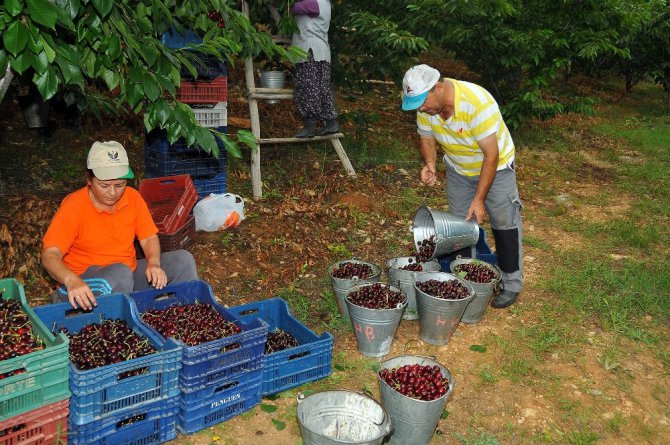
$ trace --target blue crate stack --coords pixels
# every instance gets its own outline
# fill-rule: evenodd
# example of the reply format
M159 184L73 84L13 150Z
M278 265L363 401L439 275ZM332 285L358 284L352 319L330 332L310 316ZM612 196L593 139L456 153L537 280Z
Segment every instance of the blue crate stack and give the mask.
M146 135L145 148L145 177L150 178L190 174L200 199L211 193L225 193L227 189L226 160L226 151L222 142L218 140L219 154L218 158L193 147L188 147L185 140L180 139L173 144L169 144L165 130L154 130ZM225 99L218 102L209 99L206 103L198 103L191 100L179 99L191 106L198 121L204 127L215 128L222 133L227 133L227 94L215 100ZM198 72L198 78L193 80L191 73L185 69L181 70L182 85L203 84L224 79L227 88L227 66L211 56L203 56L204 61L203 65L195 64ZM201 43L203 39L188 30L182 35L173 30L161 36L163 44L169 48L178 49Z

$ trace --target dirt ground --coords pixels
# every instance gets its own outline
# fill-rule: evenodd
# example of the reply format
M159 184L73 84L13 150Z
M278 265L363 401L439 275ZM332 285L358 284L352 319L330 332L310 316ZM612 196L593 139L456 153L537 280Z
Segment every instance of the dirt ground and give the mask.
M414 245L408 228L417 208L424 204L445 208L443 186L430 189L417 185L419 157L406 156L407 161L372 164L351 156L359 177L348 179L332 148L324 144L312 144L308 147L262 149L265 199L257 201L251 199L248 157L228 165L229 190L246 198L246 219L237 230L217 233L198 232L194 253L202 279L210 283L218 300L228 306L269 298L289 289L307 308L291 308L309 314L308 325L318 333L335 326L334 373L329 379L299 388L276 399L263 399L263 404L279 407L274 413L258 408L193 436L178 436L174 444L297 444L300 439L293 398L299 390L342 389L367 390L380 399L372 361L359 355L352 330L338 326L322 299L333 296L326 268L342 258L343 247L354 257L380 265L391 257L409 255ZM432 444L486 443L486 437L495 437L501 443L558 443L655 444L670 443L670 400L668 371L650 350L621 338L623 353L614 373L602 365L602 348L614 340L595 323L574 334L580 338L576 349L546 354L539 362L519 355L519 366L533 362L520 381L505 378L497 364L504 359L519 328L544 324L542 309L558 297L542 289L541 280L552 272L550 250L579 245L588 241L565 231L539 210L555 204L554 198L536 190L537 181L555 181L557 196L566 185L547 175L556 164L572 168L554 153L518 148L518 182L525 205L525 235L541 242L524 247L525 287L518 303L505 311L489 308L480 324L461 324L447 346L429 346L418 339L418 321L402 321L389 357L404 354L431 355L451 370L457 387L447 404L448 416L440 422ZM94 140L118 140L129 149L133 166L141 173L143 169L141 121L131 118L84 119L77 128L67 128L58 115L51 115L55 132L49 139L24 128L15 102L5 100L0 111L0 276L17 277L24 283L30 304L42 304L54 284L39 267L39 241L63 195L81 185L86 152ZM399 111L396 89L382 86L366 95L355 95L355 100L339 98L341 111L350 116L377 108L400 150L415 150L412 117ZM573 194L591 196L615 180L607 164L598 157L598 145L578 133L575 138L596 161L585 160L596 174L588 175ZM296 129L299 121L284 108L261 105L261 119L269 135L286 136ZM625 196L608 206L574 204L573 217L597 221L628 209L632 198ZM366 126L352 119L343 121L343 131L356 142L367 136L373 144L380 130L378 125ZM229 116L249 117L239 83L231 82ZM588 123L580 117L569 124L583 129ZM487 345L487 354L471 350L471 345ZM487 382L487 373L499 376ZM490 227L485 223L493 247ZM349 153L361 153L354 146Z

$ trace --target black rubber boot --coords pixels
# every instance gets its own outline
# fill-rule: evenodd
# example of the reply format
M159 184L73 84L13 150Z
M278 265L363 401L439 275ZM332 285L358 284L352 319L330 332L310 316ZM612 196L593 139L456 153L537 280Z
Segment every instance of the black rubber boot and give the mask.
M318 133L319 136L327 135L336 133L340 131L339 126L336 120L335 119L331 120L325 121L324 126Z
M305 120L303 128L294 135L295 138L311 138L316 135L315 126L316 121L312 120Z

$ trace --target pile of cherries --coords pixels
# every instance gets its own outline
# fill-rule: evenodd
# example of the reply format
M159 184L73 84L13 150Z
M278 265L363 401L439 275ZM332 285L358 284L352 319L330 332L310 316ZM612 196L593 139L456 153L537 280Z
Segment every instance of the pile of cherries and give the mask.
M423 267L419 261L416 261L412 258L408 258L408 264L399 268L402 270L415 271L423 271Z
M71 361L75 367L81 370L88 370L145 356L156 353L156 348L150 344L148 339L141 337L131 329L125 321L120 319L105 319L99 324L95 323L84 326L79 332L74 334L70 333L66 327L61 327L58 331L66 334L70 340L69 352ZM140 368L123 375L124 378L139 374L148 370Z
M289 349L300 345L297 340L292 334L281 329L278 328L273 331L268 333L267 340L265 346L264 354L271 354L282 350Z
M362 286L356 290L350 291L347 295L347 299L352 303L358 306L373 309L393 309L406 301L406 297L402 293L392 289L387 285L379 283L375 283L370 285Z
M474 263L465 263L457 265L453 270L457 273L464 279L471 282L480 283L489 283L497 279L497 275L493 269L484 264L472 262Z
M334 269L332 273L332 277L343 279L350 279L354 277L358 277L359 279L363 279L367 278L373 274L373 268L368 264L351 262L347 261L339 264L339 266Z
M208 12L208 18L213 21L217 22L217 26L220 28L225 28L225 22L219 11L213 10Z
M233 322L227 320L210 304L195 304L174 306L164 309L149 310L141 314L142 321L155 329L165 338L175 338L189 346L193 346L238 334L242 329Z
M455 300L467 298L470 294L469 289L455 279L443 281L432 279L422 282L417 282L416 285L420 290L429 295L443 299L451 299Z
M35 351L44 349L45 346L41 339L33 334L32 324L29 319L27 313L24 312L19 301L7 299L8 300L0 300L0 361L1 361L28 354ZM18 374L25 372L24 368L0 374L0 380Z
M436 365L435 366L414 364L410 365L408 364L398 368L386 369L380 369L379 375L391 388L408 397L425 401L435 400L443 396L447 393L449 386L449 380L442 375L440 367Z
M427 261L431 259L435 251L436 245L435 234L429 238L418 242L417 243L417 248L418 252L415 256L417 262L422 263Z

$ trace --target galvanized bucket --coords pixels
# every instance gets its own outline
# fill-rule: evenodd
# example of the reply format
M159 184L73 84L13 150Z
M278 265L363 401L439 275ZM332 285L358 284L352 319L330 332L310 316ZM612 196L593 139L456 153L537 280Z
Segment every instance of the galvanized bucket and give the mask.
M467 306L475 297L475 291L468 282L453 274L442 272L424 272L416 274L415 287L420 328L420 338L427 343L437 345L443 345L447 343L455 331L462 316ZM444 299L429 295L419 289L417 283L432 280L443 281L457 280L469 289L469 296L463 299L456 300Z
M352 259L338 262L330 266L328 270L335 295L337 300L338 308L343 319L350 320L349 314L346 302L346 294L353 286L368 283L375 283L379 281L381 276L381 268L375 264L358 260ZM372 267L372 275L364 279L353 277L350 279L345 279L333 277L333 273L340 265L346 262L366 264Z
M278 89L284 88L285 82L286 73L283 71L260 71L260 79L261 87L265 88L269 88ZM281 99L266 99L265 102L269 104L273 104L281 102Z
M410 260L415 261L414 257L398 257L390 259L386 262L388 276L390 284L399 287L402 292L407 296L408 302L407 308L404 313L402 318L408 320L413 320L418 319L418 314L416 304L416 299L414 285L416 271L400 269L410 264ZM422 267L422 272L433 271L440 271L441 267L438 261L434 260L428 262L420 263Z
M390 309L371 309L359 306L353 303L347 298L346 302L349 314L351 318L359 352L364 356L373 357L383 357L389 353L392 345L393 339L398 328L403 314L407 306L407 300L396 308ZM364 287L374 285L374 283L369 283L352 287L347 294L354 292ZM401 292L399 288L386 284L381 284L382 286L390 288L392 291Z
M476 294L475 298L468 304L462 317L460 322L467 323L477 323L482 319L489 304L494 294L495 289L502 278L501 270L496 266L477 259L456 257L458 258L450 263L450 269L452 273L456 274L455 270L458 265L471 263L482 264L488 267L494 271L496 275L496 279L488 283L477 283L472 281L466 280L472 287Z
M381 400L382 405L388 412L393 425L393 432L389 438L388 445L421 445L429 443L445 407L446 402L453 391L455 384L449 370L436 361L426 357L408 355L392 358L381 363L381 369L389 369L398 368L408 364L414 364L436 366L440 368L443 376L449 380L449 387L447 393L438 399L426 401L411 398L400 393L392 388L377 374L380 386Z
M338 445L347 444L380 445L392 429L389 417L385 409L373 399L366 395L356 392L339 390L316 393L306 397L298 395L297 417L300 427L302 439L305 445Z
M447 212L433 210L426 206L421 206L415 215L413 223L410 227L410 231L413 232L416 250L419 251L419 242L433 238L436 243L433 255L428 259L433 259L467 247L476 245L479 238L479 227L475 220L468 221Z

